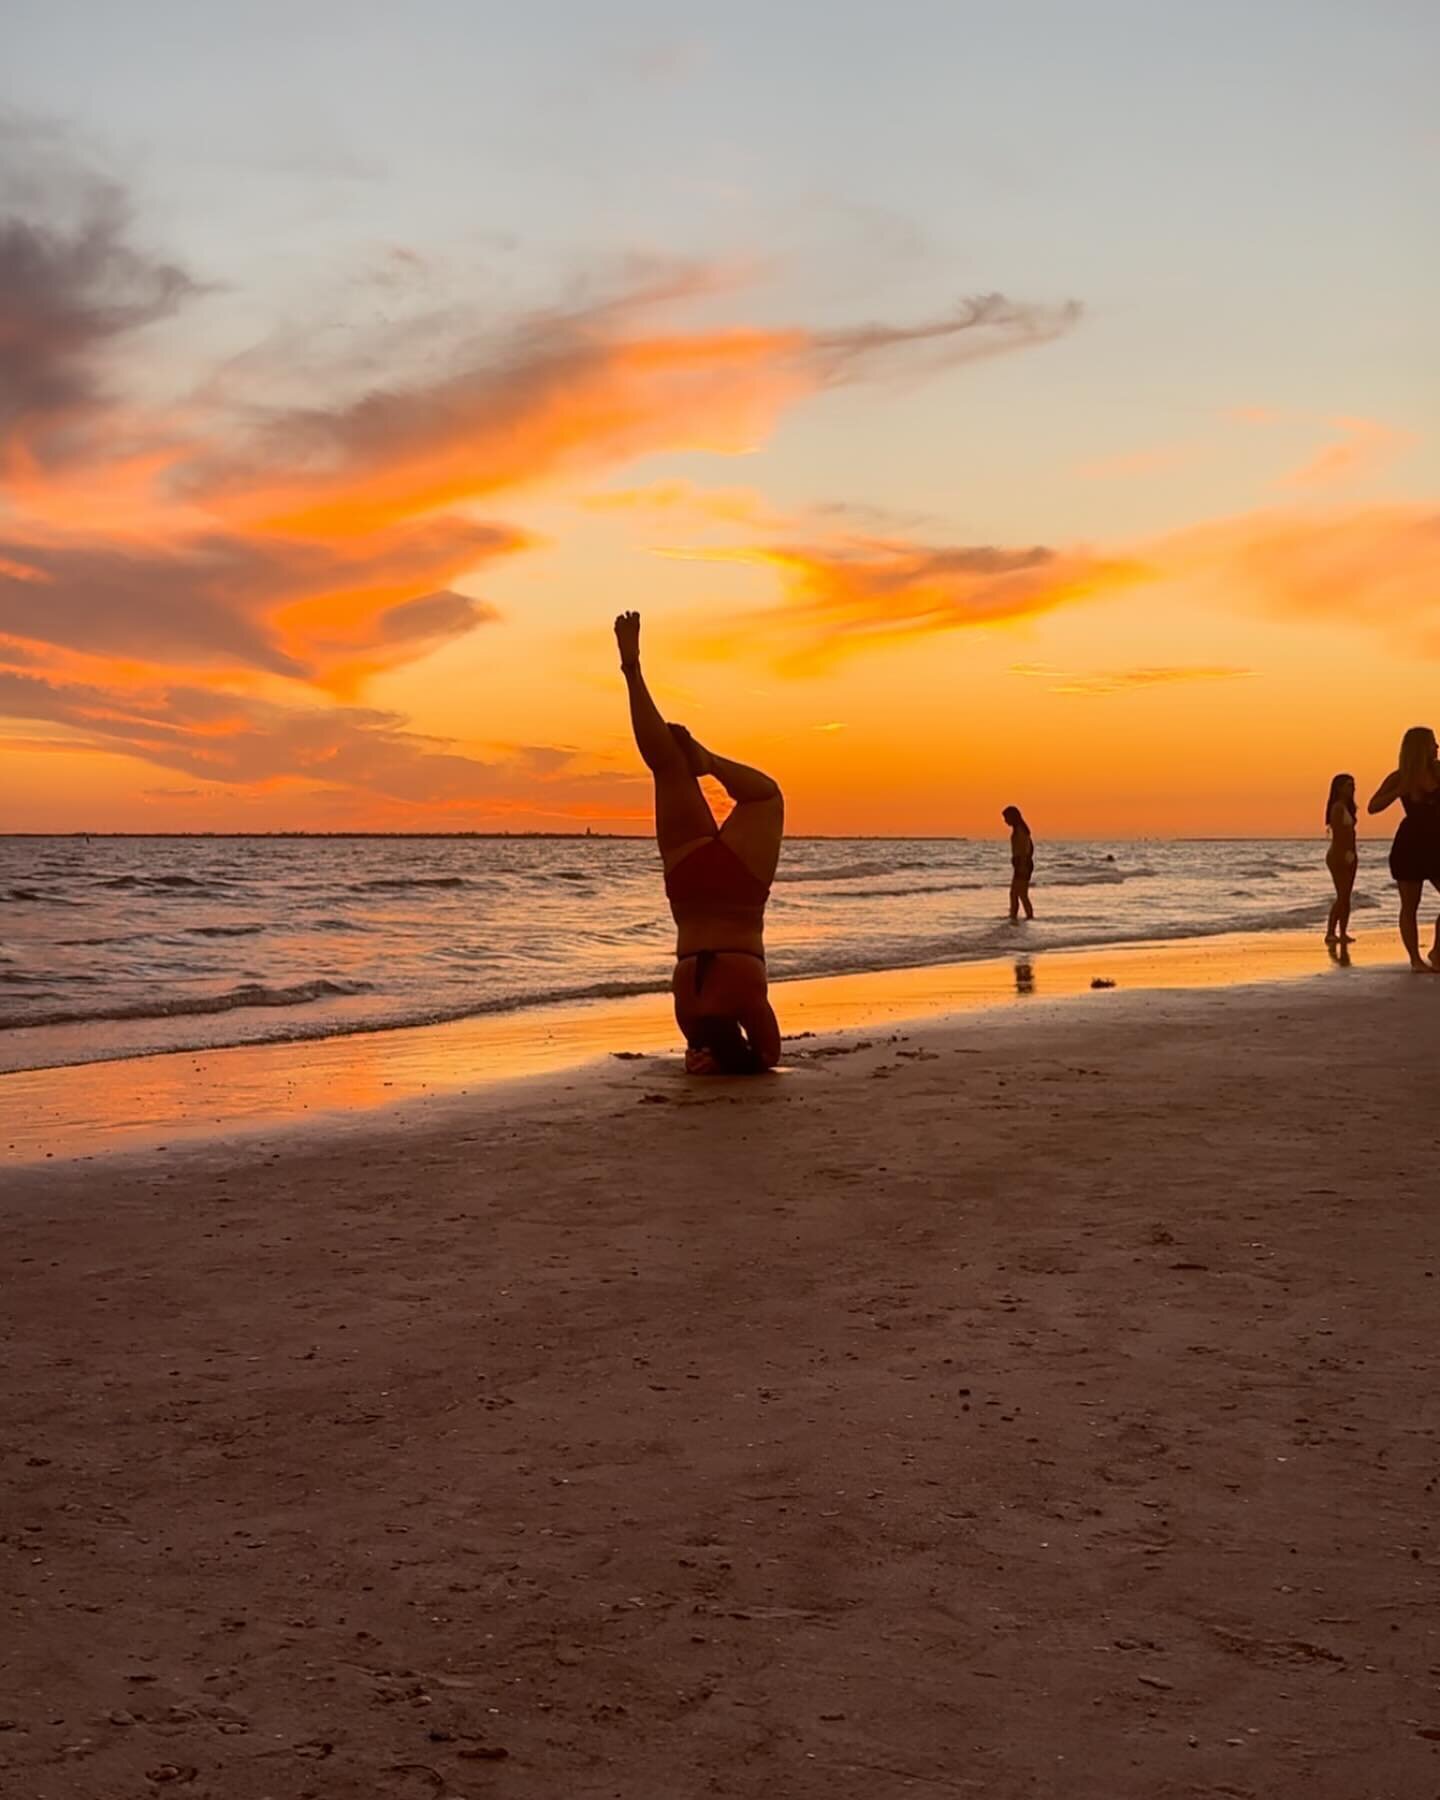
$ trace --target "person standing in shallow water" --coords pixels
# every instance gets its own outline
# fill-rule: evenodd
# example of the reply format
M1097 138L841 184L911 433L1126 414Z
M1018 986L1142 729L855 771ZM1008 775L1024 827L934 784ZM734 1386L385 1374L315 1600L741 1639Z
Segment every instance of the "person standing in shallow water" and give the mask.
M1017 922L1022 905L1027 921L1035 917L1029 891L1034 869L1034 841L1027 823L1019 808L1012 805L1003 809L1002 818L1011 828L1012 879L1010 889L1010 921Z
M1330 836L1326 862L1336 890L1336 898L1330 910L1325 940L1327 944L1344 944L1352 941L1348 931L1352 895L1358 867L1356 835L1357 818L1354 777L1347 772L1333 776L1326 805L1326 822Z
M677 1023L686 1042L685 1068L692 1074L754 1074L774 1067L781 1055L781 1036L769 999L763 930L765 910L783 838L784 800L778 784L767 774L707 751L683 726L666 723L655 705L640 669L640 615L632 610L616 617L615 631L637 748L653 776L657 841L663 865L665 889L678 932L672 988ZM719 829L698 781L703 774L715 778L736 804Z
M1402 738L1397 769L1389 775L1369 801L1367 811L1373 815L1387 810L1398 797L1405 813L1394 838L1388 864L1400 893L1400 934L1412 968L1418 972L1440 971L1440 916L1436 920L1435 937L1428 962L1421 957L1419 947L1418 909L1427 881L1440 890L1440 752L1433 729L1415 725Z

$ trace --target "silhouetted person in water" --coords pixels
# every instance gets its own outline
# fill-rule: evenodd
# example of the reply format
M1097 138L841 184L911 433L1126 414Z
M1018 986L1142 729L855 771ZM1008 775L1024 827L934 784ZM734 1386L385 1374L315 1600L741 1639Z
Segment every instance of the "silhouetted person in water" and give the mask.
M1326 823L1330 836L1326 862L1336 890L1336 898L1330 910L1325 940L1327 944L1347 943L1351 941L1348 931L1352 894L1357 872L1356 822L1357 818L1354 777L1346 772L1333 776L1326 804Z
M749 1074L774 1067L782 1051L779 1027L769 1002L762 922L782 843L784 810L781 788L769 775L706 751L683 726L667 724L655 706L640 670L640 614L628 611L615 619L615 630L636 744L654 779L656 834L664 870L665 887L677 929L676 964L672 982L676 1019L687 1044L686 1069L695 1074ZM711 774L736 803L718 830L697 778Z
M1440 916L1436 920L1435 939L1427 962L1420 957L1417 914L1426 881L1440 889L1440 764L1435 733L1430 727L1414 726L1402 738L1397 769L1389 775L1367 804L1370 815L1383 812L1399 798L1405 813L1394 838L1389 859L1390 872L1399 889L1401 906L1399 922L1400 934L1413 970L1426 973L1440 968Z
M1034 870L1034 842L1028 825L1018 807L1007 805L1001 816L1011 829L1012 879L1010 890L1010 921L1017 922L1022 905L1027 919L1034 919L1034 910L1030 899L1029 890Z

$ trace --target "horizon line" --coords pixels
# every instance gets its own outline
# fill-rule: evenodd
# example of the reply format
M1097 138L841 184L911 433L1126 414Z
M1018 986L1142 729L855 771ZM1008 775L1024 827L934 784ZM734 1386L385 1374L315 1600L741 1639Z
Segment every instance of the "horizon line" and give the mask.
M64 831L0 831L0 841L146 841L218 840L223 841L285 840L344 841L588 841L653 842L653 832L539 831L387 831L347 830L156 831L78 830ZM1323 842L1323 832L1308 833L1192 834L1054 834L1036 841L1048 843L1188 843ZM1007 834L897 833L811 833L788 833L784 842L908 842L1001 843Z

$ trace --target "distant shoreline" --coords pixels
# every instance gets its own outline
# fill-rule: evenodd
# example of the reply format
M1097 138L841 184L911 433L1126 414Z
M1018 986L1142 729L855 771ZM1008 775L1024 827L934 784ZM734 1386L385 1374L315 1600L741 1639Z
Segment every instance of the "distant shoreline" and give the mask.
M474 841L651 842L652 833L501 831L418 832L350 831L243 831L75 831L61 832L0 832L0 842L149 841ZM1132 835L1089 834L1073 836L1050 833L1044 841L1051 844L1137 843L1287 843L1324 842L1323 830L1291 834L1167 835L1153 833ZM966 843L980 841L970 834L908 833L787 833L787 842L926 843ZM997 842L1005 834L996 830ZM1380 832L1373 841L1390 834Z
M439 841L462 840L648 841L652 833L479 831L437 832L331 831L256 831L234 832L210 831L72 831L64 832L0 832L0 841L72 841L105 840L225 841L396 840Z

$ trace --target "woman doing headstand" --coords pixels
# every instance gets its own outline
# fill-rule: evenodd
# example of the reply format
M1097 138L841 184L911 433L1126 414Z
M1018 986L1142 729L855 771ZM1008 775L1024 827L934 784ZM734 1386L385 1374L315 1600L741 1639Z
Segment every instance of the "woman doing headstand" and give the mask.
M672 983L676 1019L687 1044L686 1069L693 1073L754 1074L777 1064L781 1049L779 1026L768 1000L763 922L783 836L783 795L770 775L706 751L683 727L667 723L656 708L640 670L640 614L628 611L615 619L615 630L637 749L653 775L657 840L663 864L666 891L677 930L676 963ZM711 774L736 803L718 830L697 778Z

